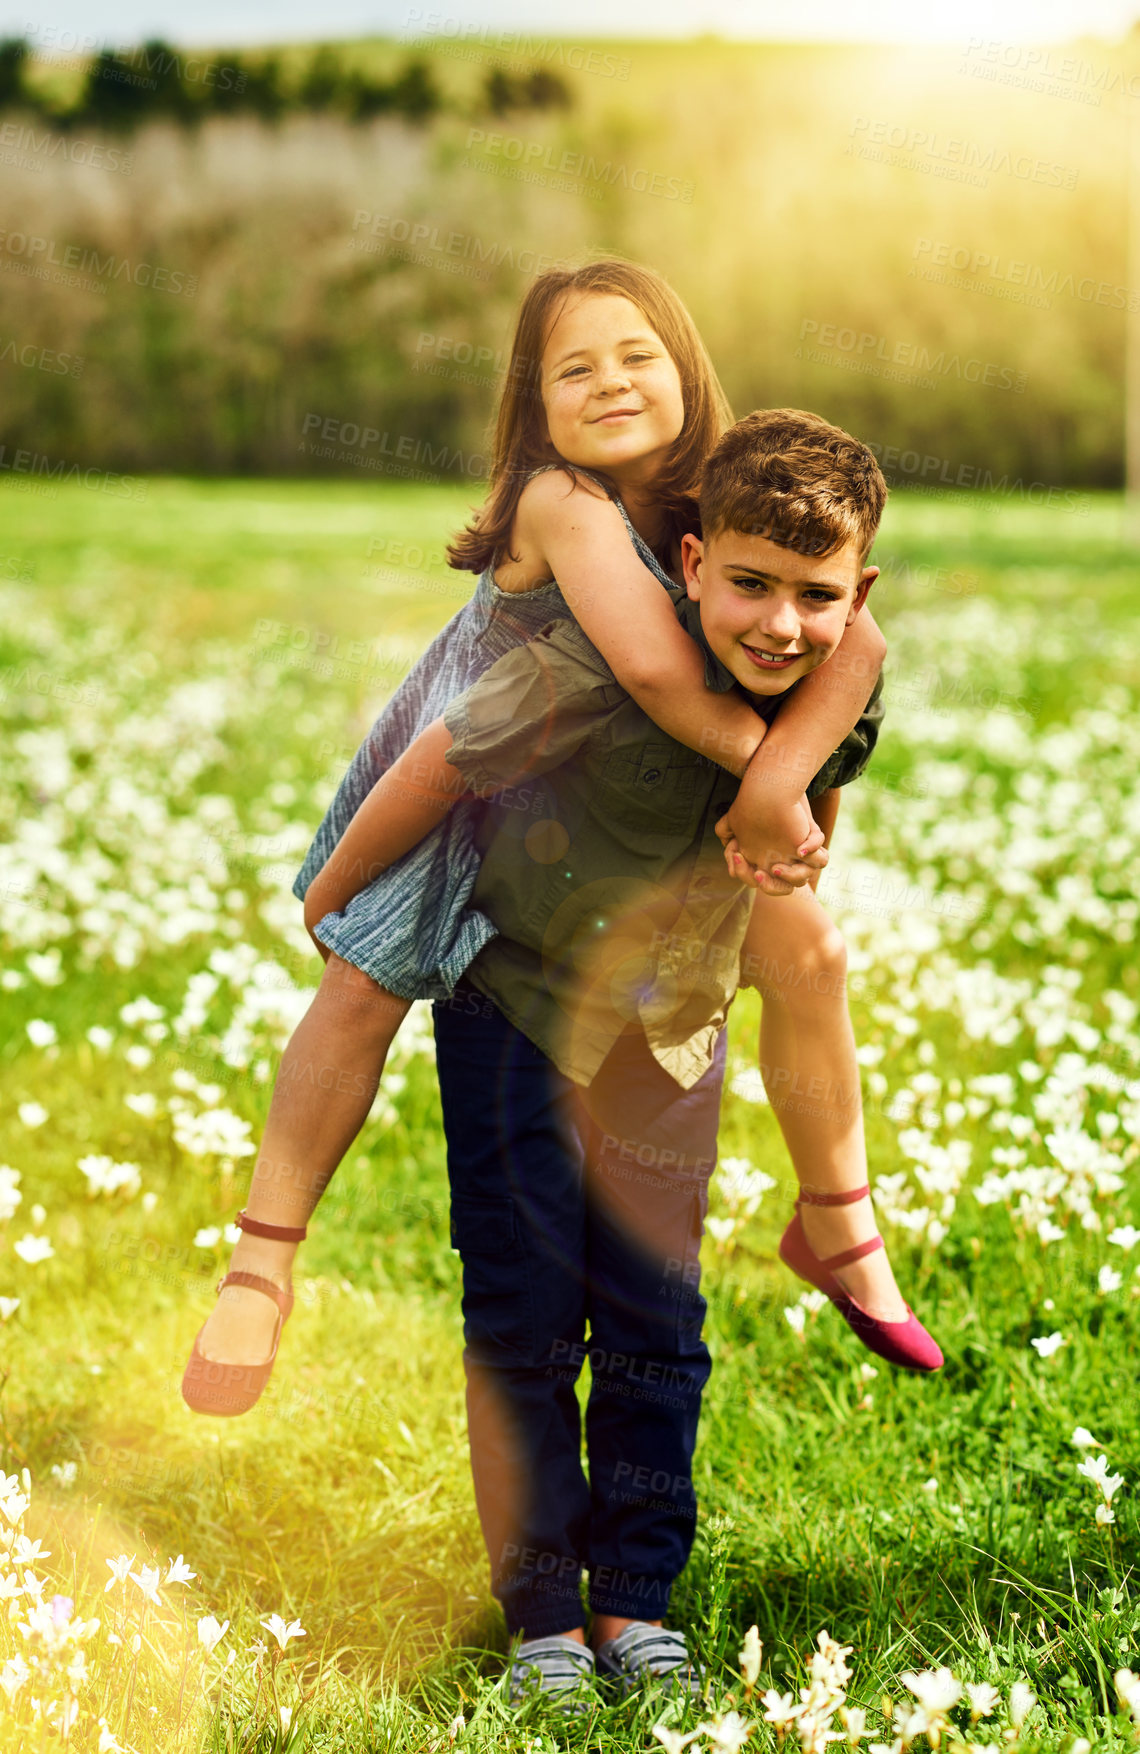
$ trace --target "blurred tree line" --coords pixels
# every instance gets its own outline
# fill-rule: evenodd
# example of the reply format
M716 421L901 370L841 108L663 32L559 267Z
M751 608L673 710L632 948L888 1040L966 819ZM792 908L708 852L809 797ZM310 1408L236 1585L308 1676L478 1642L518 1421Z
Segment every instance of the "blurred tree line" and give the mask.
M171 126L162 110L133 128L54 129L16 113L4 117L5 213L0 259L0 480L14 481L18 453L48 474L63 460L115 470L448 478L482 496L486 442L520 298L546 265L615 253L658 267L686 300L736 411L792 405L815 410L897 458L891 476L941 494L992 479L1006 493L1045 501L1054 487L1117 486L1122 478L1125 324L1140 308L1140 275L1128 264L1128 162L1118 145L1140 104L1140 47L1058 50L1048 91L991 80L988 61L947 50L699 41L588 45L533 38L528 53L458 38L411 44L371 41L324 51L296 46L240 61L247 71L278 58L290 106L276 113L205 114L194 127ZM360 111L360 88L405 80L408 54L424 66L402 89L439 92L437 109ZM104 85L82 64L67 95L77 111ZM206 60L185 55L176 82L202 95ZM4 100L20 89L20 57L6 53ZM41 58L26 81L46 89Z
M71 101L55 98L27 76L33 55L27 39L10 37L0 41L0 110L32 112L62 129L101 128L124 133L159 118L186 125L217 116L248 115L270 123L297 113L326 114L359 124L387 114L422 123L453 105L423 56L412 56L388 79L363 71L331 45L319 45L298 74L277 54L194 54L155 38L134 49L102 49L91 58L79 88ZM487 71L469 103L470 113L503 116L513 111L563 109L571 104L570 88L557 73L543 67L519 75L494 66Z

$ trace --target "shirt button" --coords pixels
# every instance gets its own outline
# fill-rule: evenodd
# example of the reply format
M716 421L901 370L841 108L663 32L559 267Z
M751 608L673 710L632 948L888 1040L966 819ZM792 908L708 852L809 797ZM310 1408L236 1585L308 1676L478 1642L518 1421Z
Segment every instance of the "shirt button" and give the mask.
M645 771L642 777L645 783L652 784L661 778L661 770L653 768Z

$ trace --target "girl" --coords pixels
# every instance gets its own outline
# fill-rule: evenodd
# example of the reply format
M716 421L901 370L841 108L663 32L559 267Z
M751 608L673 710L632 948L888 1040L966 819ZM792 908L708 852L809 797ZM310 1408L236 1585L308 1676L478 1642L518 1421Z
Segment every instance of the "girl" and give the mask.
M496 658L558 617L575 616L625 689L667 734L742 776L762 739L769 768L814 774L858 720L882 657L881 635L863 613L843 638L844 670L804 678L769 732L742 697L708 690L700 650L680 627L654 571L677 576L680 536L696 524L695 487L701 463L731 416L689 314L659 275L623 261L540 275L523 300L497 423L488 503L448 552L451 565L479 573L475 594L444 629L376 721L342 783L294 886L326 965L317 995L282 1057L233 1264L187 1366L182 1395L195 1411L234 1414L251 1408L267 1382L290 1308L291 1262L317 1200L370 1110L388 1049L413 998L446 999L495 928L468 904L477 865L474 801L460 801L442 823L398 764L401 753ZM743 852L768 872L759 882L769 897L789 894L823 862L822 840L804 805L749 798L746 784L732 818ZM798 1176L824 1191L865 1184L857 1101L843 1122L823 1122L807 1146L802 1124L789 1142ZM361 835L348 832L361 806L386 773L383 801L388 834L412 849L378 874L360 861ZM884 1321L902 1321L905 1309L882 1251L854 1263L843 1285ZM829 1256L875 1234L868 1200L857 1217L849 1206L811 1216L811 1248ZM836 935L823 914L804 913L802 956L834 966ZM797 1041L818 1025L819 982L807 982L815 1009L805 1026L789 993L774 1006ZM858 1092L849 1023L837 1032ZM848 1081L833 1063L826 1075Z

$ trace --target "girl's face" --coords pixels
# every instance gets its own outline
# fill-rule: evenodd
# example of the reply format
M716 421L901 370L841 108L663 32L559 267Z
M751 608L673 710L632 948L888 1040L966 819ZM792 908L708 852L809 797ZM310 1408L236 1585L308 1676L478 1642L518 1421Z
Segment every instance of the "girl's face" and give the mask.
M653 479L682 430L684 411L680 373L662 342L636 304L619 295L592 293L573 296L560 311L548 335L541 361L541 390L551 444L568 462L605 472L633 484Z

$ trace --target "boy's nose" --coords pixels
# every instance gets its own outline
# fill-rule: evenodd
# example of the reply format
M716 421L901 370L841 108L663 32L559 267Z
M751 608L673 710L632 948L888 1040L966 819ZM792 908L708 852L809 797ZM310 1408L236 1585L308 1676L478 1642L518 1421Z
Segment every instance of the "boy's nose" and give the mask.
M759 619L758 625L766 638L779 642L791 642L797 639L800 631L799 620L794 607L790 604L773 603L767 606L766 612Z

